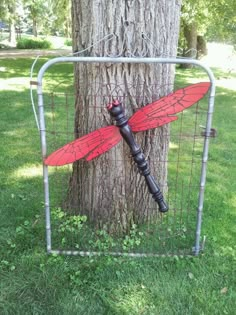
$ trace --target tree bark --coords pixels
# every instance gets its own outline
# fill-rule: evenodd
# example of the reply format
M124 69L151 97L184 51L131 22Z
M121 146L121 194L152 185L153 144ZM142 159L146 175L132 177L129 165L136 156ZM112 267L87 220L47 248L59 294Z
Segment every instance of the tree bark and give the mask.
M98 0L94 1L78 0L72 0L73 48L74 52L85 50L82 55L89 56L147 56L175 56L178 39L180 8L180 2L175 0L145 1L120 1ZM137 223L144 222L157 214L157 206L149 193L144 180L138 173L126 143L122 140L116 147L91 162L81 161L74 163L70 184L67 203L67 207L78 209L79 213L87 215L90 220L100 227L106 226L111 231L120 232L127 231L133 222ZM74 69L76 98L75 111L75 136L79 137L103 126L112 124L111 118L104 108L111 98L117 98L123 102L127 116L131 116L137 108L171 92L174 75L174 67L170 65L116 64L76 64ZM162 189L165 190L167 177L166 159L168 152L168 138L163 136L168 133L168 125L161 128L137 134L136 138L149 161L152 174L158 181ZM99 41L110 33L112 40ZM145 40L148 36L149 40Z
M9 41L12 46L15 46L16 44L16 40L15 23L16 7L14 3L10 4L8 4L8 10L10 15L9 20L9 26L10 30L9 35Z
M38 36L37 27L37 23L36 18L33 18L33 33L34 37L37 37Z
M207 43L204 37L199 35L197 37L197 59L201 59L202 57L207 55Z
M183 54L185 58L186 57L191 58L195 58L197 53L197 26L196 22L192 22L191 24L185 24L184 27L184 36L186 40L186 49ZM182 64L181 68L192 68L192 65L190 64Z
M11 19L9 22L10 33L9 34L9 41L12 46L15 46L16 44L16 34L15 27L15 23L14 19Z

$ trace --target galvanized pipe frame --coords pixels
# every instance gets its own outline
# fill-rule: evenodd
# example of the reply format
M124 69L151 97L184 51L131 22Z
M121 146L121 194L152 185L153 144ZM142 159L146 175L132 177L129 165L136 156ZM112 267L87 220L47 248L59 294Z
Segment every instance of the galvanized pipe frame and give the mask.
M46 62L41 68L38 74L37 81L38 106L39 108L39 120L42 156L43 161L47 154L46 132L43 97L43 77L47 69L51 66L58 63L64 63L68 62L75 63L100 63L98 64L107 63L118 63L163 64L190 64L202 68L208 76L211 83L208 104L207 118L204 144L203 149L200 184L197 213L197 220L195 236L195 244L193 248L193 253L196 257L201 249L201 236L202 218L206 177L210 134L211 130L214 107L215 90L216 88L214 75L210 68L199 61L194 59L176 58L162 58L140 57L119 57L115 58L111 57L57 57ZM48 166L43 163L44 193L46 231L47 253L52 254L78 255L82 256L101 255L107 254L115 256L146 257L163 257L163 255L155 254L122 253L120 252L109 252L105 253L96 251L97 252L70 250L72 251L60 250L52 250L51 232L50 209L49 187Z

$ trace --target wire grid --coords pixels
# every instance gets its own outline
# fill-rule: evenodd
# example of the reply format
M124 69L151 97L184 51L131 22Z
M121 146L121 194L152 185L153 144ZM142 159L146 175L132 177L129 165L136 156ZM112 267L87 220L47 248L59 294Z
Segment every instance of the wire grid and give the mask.
M111 235L104 229L95 228L89 223L89 219L82 214L78 208L64 208L64 203L66 199L73 166L69 165L58 167L49 167L50 202L51 218L51 236L54 252L69 254L76 254L85 255L107 253L114 255L121 255L125 254L137 256L160 255L187 255L192 253L194 243L197 220L197 209L200 185L201 166L204 140L204 128L207 117L207 97L178 115L179 119L171 124L169 131L162 136L168 138L169 144L169 153L166 161L152 161L152 174L156 177L161 162L167 164L168 170L167 190L165 197L169 205L169 210L167 214L163 215L158 212L153 200L153 208L145 210L151 214L145 224L134 224L127 235L117 236ZM44 93L44 104L46 123L47 153L50 153L74 139L75 94L70 81L68 85L64 82ZM108 95L101 94L96 81L91 87L91 91L86 97L92 99L89 101L95 114L105 110L106 103L100 101L107 99ZM127 108L130 104L127 95L123 93L119 98ZM117 97L117 91L124 91L124 87L114 84L115 97ZM154 85L151 89L154 95L158 94L158 86ZM115 163L119 164L125 162L117 159ZM152 134L146 134L146 137L156 137ZM166 86L165 89L173 89L173 86ZM184 86L175 86L176 90ZM103 165L105 171L109 165ZM81 94L81 98L86 96Z

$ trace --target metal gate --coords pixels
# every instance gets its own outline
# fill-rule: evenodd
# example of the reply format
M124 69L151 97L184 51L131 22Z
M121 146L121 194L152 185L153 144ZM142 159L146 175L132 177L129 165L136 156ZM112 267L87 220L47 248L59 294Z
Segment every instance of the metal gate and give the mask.
M69 182L72 174L72 164L60 167L49 167L43 163L43 171L45 200L46 232L47 252L70 255L80 255L85 256L106 254L118 256L125 255L134 257L184 255L198 255L203 246L204 239L201 235L202 216L209 142L211 135L211 127L214 104L215 86L214 76L210 69L198 61L185 59L164 58L82 57L59 57L50 60L43 65L39 72L37 81L38 109L39 125L43 160L51 152L66 143L74 140L74 129L75 99L73 81L73 63L89 63L102 68L105 65L113 63L158 64L191 64L201 69L211 84L208 95L192 107L178 115L179 119L171 124L171 132L165 135L169 141L169 152L167 161L162 161L168 169L168 189L165 195L169 205L169 210L167 214L156 213L147 223L139 225L134 223L126 235L116 236L109 234L106 229L98 229L89 224L89 218L81 214L78 208L65 209L63 205L68 193ZM105 98L98 93L98 85L96 81L96 89L91 82L91 90L88 97L94 99ZM63 63L69 66L64 74L57 70ZM116 86L114 90L117 96L122 88ZM172 90L184 83L181 82L175 83L175 87L168 87ZM96 104L94 110L102 110Z

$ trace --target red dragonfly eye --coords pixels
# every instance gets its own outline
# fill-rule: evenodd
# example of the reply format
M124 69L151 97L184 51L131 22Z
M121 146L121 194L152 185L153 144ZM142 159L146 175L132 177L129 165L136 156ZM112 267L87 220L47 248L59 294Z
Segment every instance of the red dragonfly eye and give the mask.
M113 101L112 103L108 103L106 106L108 110L111 110L112 108L120 105L120 102L117 100Z
M116 100L112 102L112 105L115 106L119 106L120 104L121 103L117 100Z
M111 110L113 108L113 104L112 103L108 103L106 106L108 110Z

